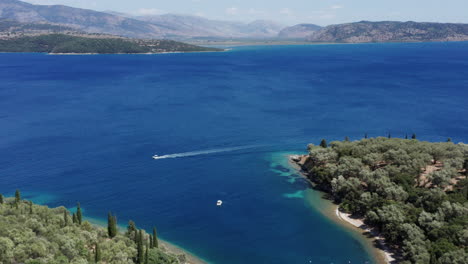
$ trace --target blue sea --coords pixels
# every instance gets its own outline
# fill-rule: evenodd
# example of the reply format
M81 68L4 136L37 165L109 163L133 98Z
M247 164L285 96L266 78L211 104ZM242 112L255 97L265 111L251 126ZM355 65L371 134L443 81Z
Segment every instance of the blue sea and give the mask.
M47 205L73 207L80 201L87 217L105 219L109 210L116 214L121 225L132 219L143 229L157 227L161 238L180 246L211 263L238 264L279 263L374 263L375 259L361 240L322 214L304 194L310 185L285 163L285 153L304 153L308 143L318 144L320 139L341 140L347 136L356 141L365 135L401 137L415 133L420 140L444 141L449 137L456 142L468 140L468 43L413 43L409 44L379 44L233 47L229 52L149 55L105 55L55 56L43 54L0 54L0 193L10 195L20 188L25 197ZM221 207L216 206L217 199L224 201ZM152 159L153 155L165 156L159 160Z

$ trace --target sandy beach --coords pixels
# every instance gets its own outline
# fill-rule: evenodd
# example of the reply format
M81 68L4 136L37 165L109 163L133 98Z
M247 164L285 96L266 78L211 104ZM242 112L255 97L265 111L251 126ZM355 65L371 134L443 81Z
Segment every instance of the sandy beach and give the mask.
M338 223L358 233L364 237L364 239L368 239L370 243L368 244L373 244L372 248L377 258L378 263L394 264L398 262L395 257L395 254L387 245L384 238L375 230L364 223L363 219L359 218L355 218L348 214L339 210L339 206L329 201L330 205L325 209L319 209L322 213ZM305 162L304 156L300 155L290 155L288 158L290 166L297 170L299 174L307 178L301 169L300 164ZM324 198L320 198L324 200Z
M379 246L378 250L385 256L385 261L390 264L392 263L396 263L396 258L395 260L394 254L387 245L384 238L375 230L364 223L363 219L357 218L353 218L350 214L343 212L337 207L335 211L337 217L348 224L365 232L366 233L371 234L373 240L376 241Z

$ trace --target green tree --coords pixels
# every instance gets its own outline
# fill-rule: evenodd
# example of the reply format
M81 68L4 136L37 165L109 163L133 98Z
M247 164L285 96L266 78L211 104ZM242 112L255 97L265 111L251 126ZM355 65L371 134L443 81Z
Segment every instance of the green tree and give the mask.
M467 258L468 260L468 253L463 249L458 249L460 250L451 251L447 253L444 254L439 260L440 264L466 264Z
M77 218L76 213L73 213L72 216L72 221L75 225L78 221Z
M112 214L110 211L108 214L108 234L110 238L114 238L117 234L117 221L116 216L112 215Z
M64 210L63 217L64 222L64 226L68 226L68 211L66 210Z
M101 251L100 247L98 243L96 243L95 246L95 254L94 259L95 263L96 263L100 262L102 257L101 256Z
M33 205L32 201L29 201L29 214L33 214Z
M130 220L128 223L127 230L127 234L129 235L136 231L137 231L136 225L135 225L134 221Z
M0 194L0 204L3 204L4 203L4 199L2 194Z
M143 247L144 249L143 243L144 233L143 235L143 230L139 230L138 240L137 245L137 264L143 264L144 262L144 254Z
M346 136L344 140L345 142L349 142L350 140L348 136Z
M364 138L367 139L368 138L368 134L366 133L365 132Z
M463 169L465 170L465 175L468 175L468 158L465 158L463 165Z
M447 138L447 142L452 142L452 140L449 136L449 138Z
M158 244L157 231L155 226L153 229L153 246L154 248L158 248Z
M411 138L414 139L416 139L416 135L417 134L413 133Z
M145 259L144 263L147 264L149 264L149 258L148 249L148 245L145 250Z
M15 203L19 203L21 200L21 195L19 190L16 190L15 193Z
M80 226L82 223L82 212L79 201L77 204L77 210L76 214L78 223Z
M320 143L320 146L323 148L327 148L327 141L324 139L322 139Z

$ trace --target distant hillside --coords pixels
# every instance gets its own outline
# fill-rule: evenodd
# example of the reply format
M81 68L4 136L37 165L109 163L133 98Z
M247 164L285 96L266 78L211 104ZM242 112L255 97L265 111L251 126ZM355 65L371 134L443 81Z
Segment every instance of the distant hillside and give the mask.
M116 35L135 38L166 38L181 39L201 37L224 38L266 38L275 37L283 27L273 22L260 20L248 23L212 20L196 16L167 14L169 15L133 17L133 16L111 11L105 12L101 12L59 5L35 5L16 0L0 0L0 19L15 20L24 23L39 23L59 24L90 33L99 33Z
M139 38L161 38L171 30L134 19L114 15L95 11L59 5L35 5L15 0L0 0L0 18L14 20L25 23L30 23L45 22L55 24L59 24L74 28L78 30L94 33L102 33Z
M464 41L468 40L468 24L431 23L405 22L393 22L389 21L381 22L373 22L364 21L356 23L342 24L328 26L310 35L307 40L313 42L331 42L354 43L377 42L409 42L432 41Z
M274 38L283 27L283 26L271 21L261 20L257 20L250 23L246 23L230 21L213 20L197 16L172 14L166 14L164 15L158 15L134 17L136 19L148 22L156 25L165 27L172 30L172 37L181 38L201 38L205 37L226 38Z
M313 24L300 24L293 26L282 29L277 36L282 39L304 39L311 35L313 33L321 29L323 27Z
M189 52L212 51L221 51L218 49L202 47L169 40L141 40L118 38L91 36L84 37L82 36L74 36L62 34L47 34L49 35L29 36L7 39L0 39L0 52L36 52L56 54L59 53L95 53L104 54L127 53L151 53L174 52Z
M0 19L0 39L6 39L24 36L27 35L35 35L57 33L64 33L69 34L73 33L76 34L83 33L73 28L57 24L41 23L22 23L17 21L9 20L4 20Z

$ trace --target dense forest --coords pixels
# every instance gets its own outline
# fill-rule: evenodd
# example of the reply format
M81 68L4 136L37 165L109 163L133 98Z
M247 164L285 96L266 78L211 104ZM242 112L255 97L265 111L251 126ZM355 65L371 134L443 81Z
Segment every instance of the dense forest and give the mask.
M117 219L114 214L108 213L108 225L107 229L93 225L83 219L83 211L78 203L76 213L71 214L65 207L51 208L35 204L30 201L22 200L18 190L14 198L5 198L0 194L0 263L7 264L23 263L28 264L64 264L68 263L79 264L93 263L138 264L176 264L185 262L185 255L176 256L168 252L158 241L156 229L150 235L143 230L137 228L134 222L130 221L126 231L121 233L117 227Z
M380 138L367 138L352 142L347 138L343 141L336 141L329 144L324 140L317 146L310 144L308 148L309 154L298 160L309 179L315 183L317 188L326 191L335 202L339 204L341 209L364 219L366 223L380 231L387 241L401 256L401 263L442 264L466 264L468 259L468 182L466 178L468 171L468 145L452 143L450 139L442 143L419 142L414 134L412 139Z
M62 34L44 34L46 35L16 37L17 38L0 39L0 52L27 52L54 53L89 53L110 54L123 53L127 54L140 53L184 52L219 51L221 49L202 47L188 44L169 40L144 40L120 38L107 36L99 36L95 35L85 36L78 36Z

